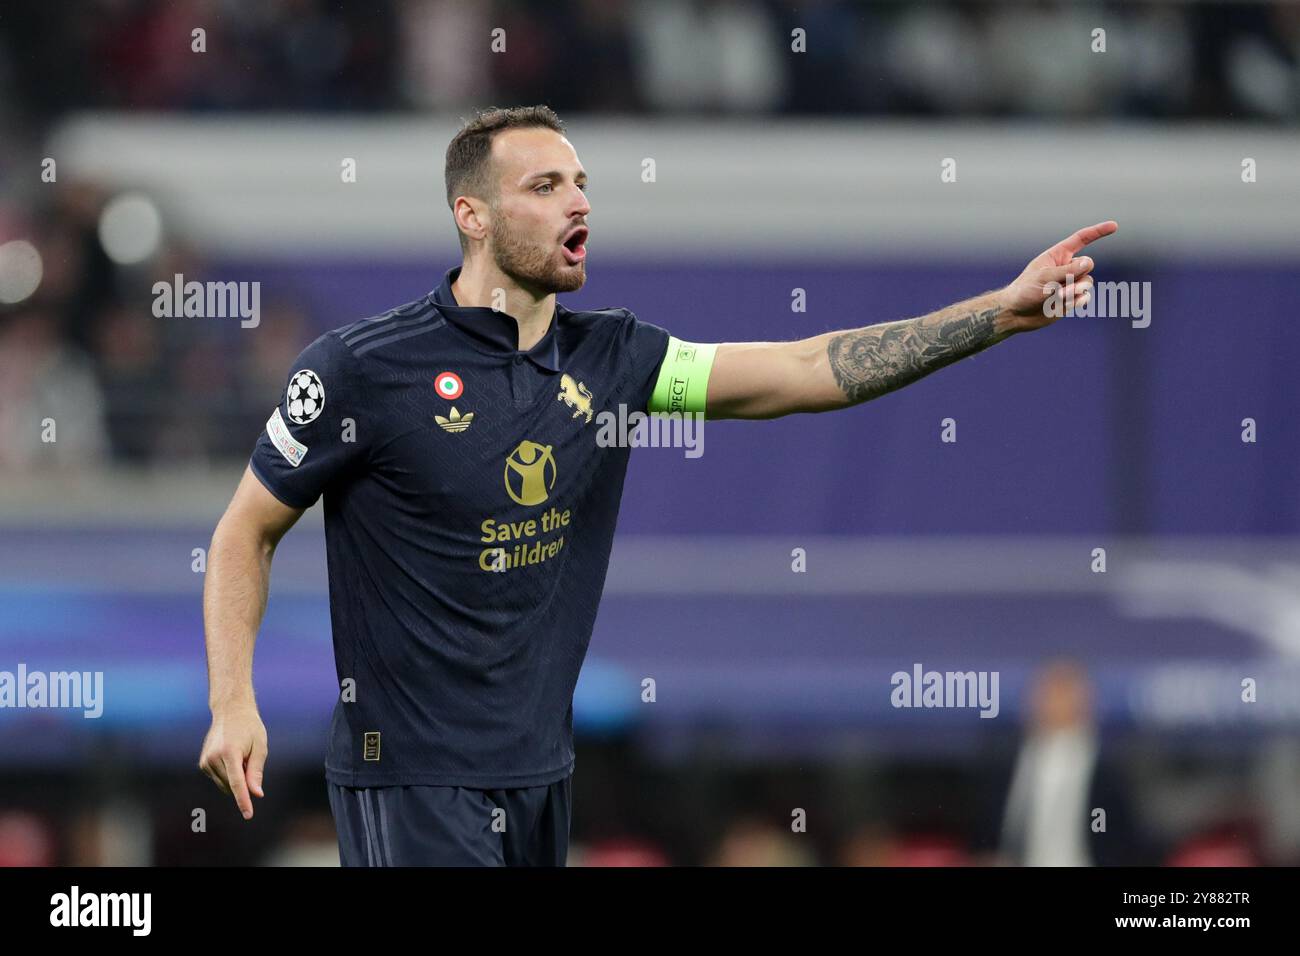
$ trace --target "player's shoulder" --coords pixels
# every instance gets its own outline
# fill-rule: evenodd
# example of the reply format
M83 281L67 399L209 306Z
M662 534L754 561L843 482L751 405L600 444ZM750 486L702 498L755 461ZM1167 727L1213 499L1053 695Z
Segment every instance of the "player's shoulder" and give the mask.
M425 296L374 315L325 331L303 349L298 359L299 367L346 380L360 381L374 378L388 356L398 353L409 355L414 344L412 339L442 326L444 321L429 298Z
M632 310L624 307L611 307L570 314L571 319L567 324L571 327L580 329L580 334L589 339L604 339L618 352L630 352L635 356L656 357L664 354L671 336L668 331L655 324L638 318Z
M425 334L444 325L444 320L431 296L425 295L380 313L356 320L325 333L324 338L332 338L343 349L355 358L383 352L397 343L404 343L403 351L410 349L409 340Z
M669 333L656 325L641 319L630 309L623 307L608 307L577 312L562 309L560 320L563 325L588 337L605 336L624 347L634 342L641 348L645 341L657 338L667 339Z
M567 325L597 329L607 328L612 329L628 322L636 321L636 317L630 309L619 307L610 307L586 310L573 310L557 303L559 321Z
M647 348L646 343L666 342L671 333L655 324L641 319L630 309L623 307L609 307L579 312L569 312L560 318L572 327L577 327L590 334L606 334L613 340L625 346L633 342L638 349Z

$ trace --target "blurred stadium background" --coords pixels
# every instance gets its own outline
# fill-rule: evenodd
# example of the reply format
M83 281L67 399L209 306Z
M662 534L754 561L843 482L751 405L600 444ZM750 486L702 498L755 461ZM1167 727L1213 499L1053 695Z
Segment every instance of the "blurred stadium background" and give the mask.
M1300 8L1295 3L1093 3L460 2L5 0L0 30L0 669L104 671L104 714L0 709L0 864L337 863L321 765L334 679L319 508L281 543L254 669L271 748L265 798L248 825L195 767L208 720L197 548L205 548L296 353L319 332L421 295L460 259L442 192L442 151L460 119L481 106L548 103L560 112L592 180L590 280L569 304L624 305L688 341L789 339L915 315L1010 281L1029 258L1078 226L1115 217L1121 233L1097 246L1098 280L1150 283L1150 324L1083 316L985 353L904 391L840 414L706 425L703 457L661 448L634 452L604 604L578 692L572 864L1300 863L1300 439L1294 292L1300 268ZM1000 673L1000 713L893 708L889 675L924 668ZM152 285L179 272L188 279L260 282L261 321L154 317ZM1026 743L1096 725L1099 737L1045 777L1025 768ZM1078 848L1047 824L1077 803L1107 808L1110 838ZM960 440L941 443L940 420L952 417ZM657 702L641 703L642 678L657 680ZM807 833L790 832L795 808L807 811Z

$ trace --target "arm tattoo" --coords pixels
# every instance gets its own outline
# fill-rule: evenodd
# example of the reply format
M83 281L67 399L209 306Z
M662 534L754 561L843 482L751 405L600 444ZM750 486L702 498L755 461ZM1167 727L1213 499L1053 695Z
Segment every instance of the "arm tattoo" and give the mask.
M853 330L834 337L828 343L828 358L837 384L852 404L867 401L907 385L936 370L991 346L1006 336L995 332L994 323L998 308L962 314L945 310L932 315Z

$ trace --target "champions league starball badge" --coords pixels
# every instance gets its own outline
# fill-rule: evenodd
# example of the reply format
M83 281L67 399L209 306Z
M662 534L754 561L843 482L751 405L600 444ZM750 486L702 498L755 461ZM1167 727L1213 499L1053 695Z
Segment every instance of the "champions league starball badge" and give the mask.
M300 370L293 375L288 386L286 397L287 414L290 421L296 424L306 424L316 419L324 408L324 388L320 379L312 370Z

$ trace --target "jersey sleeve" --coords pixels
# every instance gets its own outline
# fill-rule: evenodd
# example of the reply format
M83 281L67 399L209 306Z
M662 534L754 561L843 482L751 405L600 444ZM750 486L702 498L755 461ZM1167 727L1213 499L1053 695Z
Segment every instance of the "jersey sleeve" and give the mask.
M633 349L637 364L638 386L634 408L649 412L705 413L707 386L717 347L717 343L694 343L681 340L654 324L642 321L625 309L628 316Z
M270 416L256 443L250 462L251 470L275 497L293 508L310 508L330 483L364 459L366 452L365 429L358 420L361 391L355 358L332 331L315 340L295 359L278 404Z
M628 398L629 410L646 411L655 380L666 354L667 344L671 336L666 330L654 324L640 320L629 310L623 309L626 317L621 334L633 366L631 392Z

